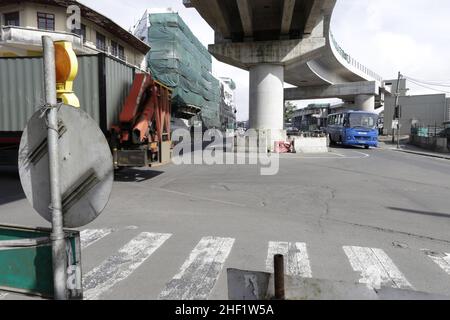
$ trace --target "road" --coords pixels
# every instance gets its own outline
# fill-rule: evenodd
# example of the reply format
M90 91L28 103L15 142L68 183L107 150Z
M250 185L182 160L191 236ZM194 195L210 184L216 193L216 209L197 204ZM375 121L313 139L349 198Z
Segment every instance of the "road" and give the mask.
M287 254L289 273L301 276L397 287L450 296L450 161L396 152L385 149L368 150L349 148L335 148L327 155L283 155L280 161L280 172L274 176L261 176L257 166L243 165L171 165L149 170L125 170L117 174L110 202L104 213L83 231L83 272L86 298L93 299L227 299L226 268L266 271L271 269L270 255L279 252ZM12 170L1 169L0 178L0 223L35 226L49 226L29 206L21 190L17 174ZM2 299L16 299L21 297L7 293Z

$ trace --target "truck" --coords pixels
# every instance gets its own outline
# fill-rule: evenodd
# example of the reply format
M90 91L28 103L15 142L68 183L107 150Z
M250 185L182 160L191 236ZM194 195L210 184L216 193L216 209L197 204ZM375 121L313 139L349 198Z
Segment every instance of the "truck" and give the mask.
M74 91L80 102L80 107L90 115L99 125L109 142L116 169L127 167L144 167L160 165L170 161L171 145L170 125L171 121L171 89L154 79L151 74L108 55L102 53L94 55L86 55L78 56L79 70L78 75L74 82ZM44 99L43 76L43 64L42 57L17 57L15 58L0 58L0 165L16 165L21 136L29 118L42 107Z

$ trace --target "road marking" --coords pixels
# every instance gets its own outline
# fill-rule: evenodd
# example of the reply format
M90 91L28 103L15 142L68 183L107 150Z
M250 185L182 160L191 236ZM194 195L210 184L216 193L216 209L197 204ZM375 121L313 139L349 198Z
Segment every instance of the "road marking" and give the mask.
M182 266L179 273L169 282L161 293L158 299L163 300L206 300L212 291L219 276L226 260L233 246L235 240L230 238L226 238L204 237L198 244L191 253L189 257Z
M441 254L437 254L429 252L427 255L430 258L446 272L446 273L450 275L450 254L448 253Z
M395 265L386 253L382 249L345 246L343 249L347 256L354 271L360 272L362 277L358 282L365 284L370 288L378 289L382 286L388 286L401 289L412 289L413 287Z
M8 294L6 293L1 293L0 291L0 300L4 299Z
M344 155L331 152L330 152L326 154L335 155L339 155L337 156L312 156L314 155L308 156L294 156L294 154L279 154L280 158L287 159L301 159L305 160L312 159L360 159L370 158L370 155L362 152L356 151L350 151L352 152L360 155L359 157L358 155L354 156Z
M111 229L88 229L80 232L81 245L81 249L85 249L110 234L115 230Z
M266 269L269 273L274 271L274 256L277 254L281 254L285 256L285 274L293 276L300 276L306 278L312 278L312 273L306 245L305 243L272 242L269 242L268 253L266 264Z
M169 234L158 234L145 232L140 234L119 250L117 254L110 257L101 264L86 275L83 282L84 296L86 300L96 300L102 294L119 282L125 279L137 269L141 265L167 240L173 235Z
M347 157L345 155L333 152L329 152L329 154L338 155L336 156L343 157Z
M240 207L247 207L247 205L238 203L225 201L199 196L187 193L175 191L167 189L161 188L151 188L151 189L159 191L165 192L182 196L205 201L218 203L222 204L235 206Z

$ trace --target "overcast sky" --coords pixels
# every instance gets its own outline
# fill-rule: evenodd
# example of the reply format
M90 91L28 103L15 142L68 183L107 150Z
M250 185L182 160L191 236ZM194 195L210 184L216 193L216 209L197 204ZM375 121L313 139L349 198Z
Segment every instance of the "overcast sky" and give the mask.
M361 63L379 74L385 79L395 79L399 71L408 76L416 79L450 84L450 25L449 20L450 0L338 0L333 16L332 31L343 49ZM205 46L214 42L214 32L194 9L186 9L180 0L81 0L79 1L102 13L127 29L134 25L143 15L147 8L165 8L169 7L178 12L194 33ZM246 120L248 116L248 72L214 61L213 72L216 77L232 77L237 84L236 99L238 110L238 120ZM438 93L409 83L410 94ZM450 87L433 87L439 90L450 91ZM297 102L298 107L306 105L311 101Z

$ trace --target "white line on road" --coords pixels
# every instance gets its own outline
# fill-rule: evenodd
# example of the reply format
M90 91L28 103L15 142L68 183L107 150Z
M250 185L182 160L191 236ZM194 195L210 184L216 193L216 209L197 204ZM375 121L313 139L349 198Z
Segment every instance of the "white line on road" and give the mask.
M198 244L191 253L189 257L182 266L179 273L169 282L159 296L159 300L206 300L212 291L219 276L226 260L233 246L235 240L230 238L226 238L204 237Z
M115 230L112 229L88 229L80 232L81 245L81 249L85 249L103 238L110 234Z
M401 289L412 289L413 287L395 265L389 257L383 250L374 248L368 248L347 246L343 248L347 256L354 271L360 272L362 277L358 282L365 284L370 288L378 289L382 286L388 286Z
M448 274L450 275L450 255L449 253L445 253L441 255L431 254L433 253L429 253L426 255L430 258L440 267Z
M94 300L98 299L100 295L107 291L117 283L125 279L137 269L141 265L167 240L171 237L171 234L158 234L145 232L140 234L119 250L117 254L110 257L101 264L86 275L83 282L84 296L85 300Z
M218 203L222 204L235 206L240 207L248 207L244 204L243 204L232 202L225 201L204 197L195 195L187 193L175 191L167 189L161 188L151 188L154 190L170 193L182 196L205 201Z
M274 271L274 255L281 254L285 256L285 274L293 276L300 276L306 278L312 278L312 273L308 256L306 244L304 243L273 242L269 242L268 253L266 264L266 269L269 273Z
M329 160L338 159L360 159L369 158L370 156L371 155L362 152L356 151L350 151L352 152L361 155L359 156L351 156L333 153L326 153L329 154L334 154L339 156L313 156L315 155L307 156L297 156L293 154L280 154L280 158L285 159L300 159L304 160L313 159L331 159Z
M6 293L1 293L0 291L0 300L4 299L8 294Z

